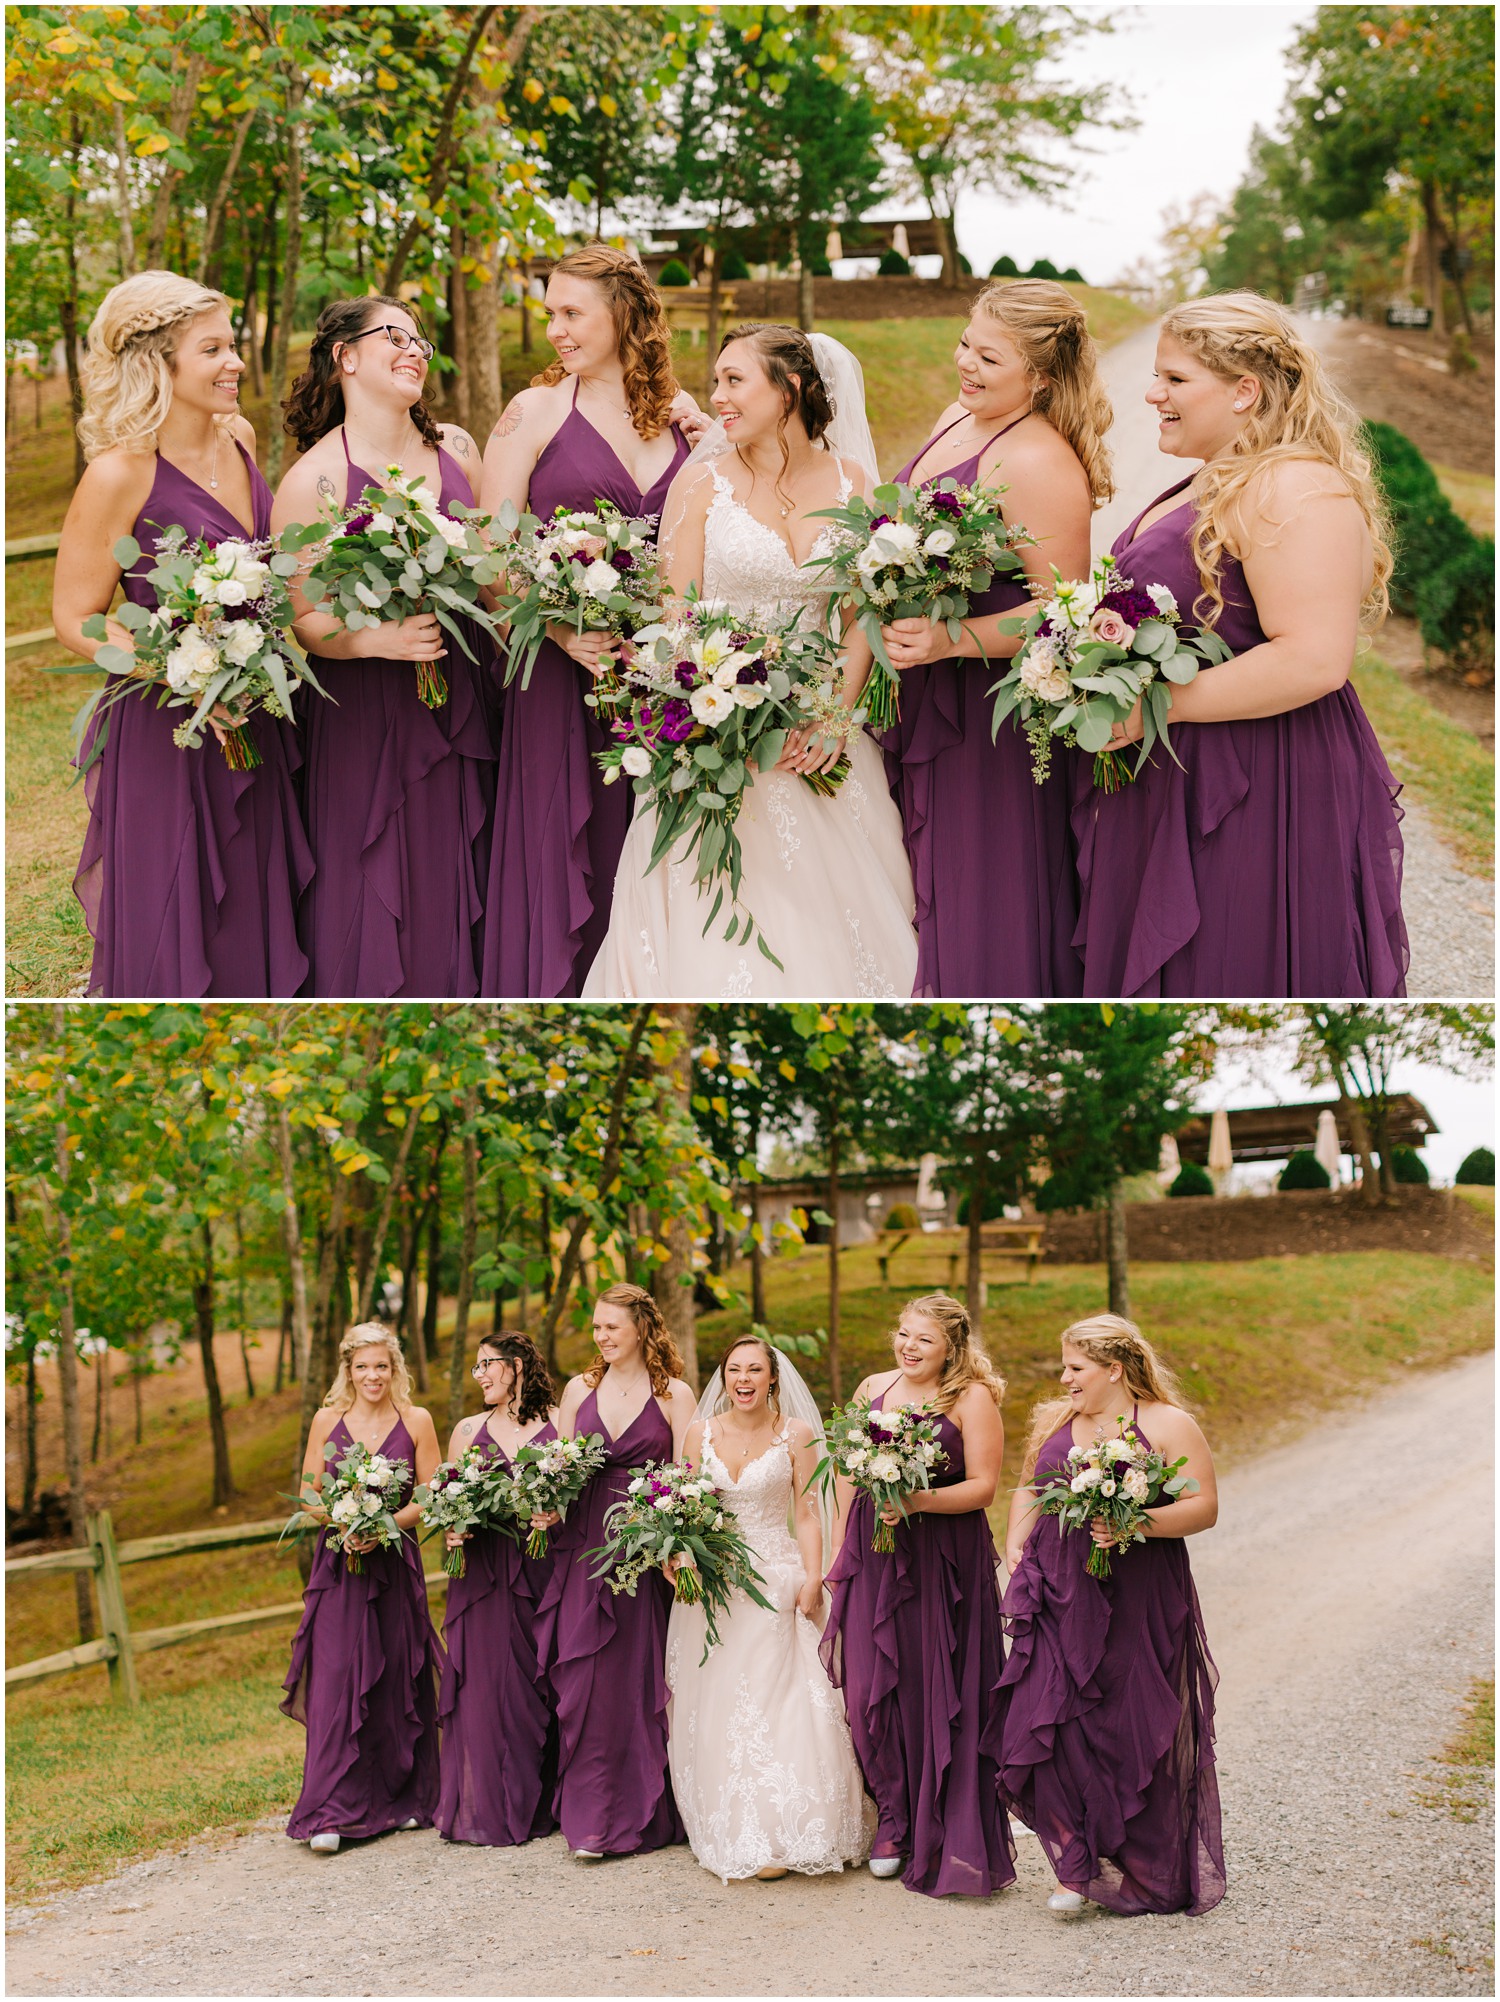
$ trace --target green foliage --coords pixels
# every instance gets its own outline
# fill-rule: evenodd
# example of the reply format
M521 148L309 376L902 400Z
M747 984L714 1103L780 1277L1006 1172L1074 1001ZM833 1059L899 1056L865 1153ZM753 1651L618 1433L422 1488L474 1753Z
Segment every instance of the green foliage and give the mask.
M1390 589L1393 608L1418 619L1425 642L1444 651L1457 666L1483 665L1493 661L1494 591L1494 542L1475 536L1451 505L1430 465L1409 438L1389 424L1370 422L1364 430L1392 520L1396 558Z
M911 266L907 257L893 247L889 247L881 253L878 265L878 276L910 276Z
M958 256L958 264L960 272L965 276L972 276L973 270L971 260L960 250Z
M658 286L666 288L686 287L692 284L691 273L686 265L676 258L672 258L663 267L657 279Z
M1325 1190L1331 1188L1331 1179L1327 1170L1313 1151L1304 1149L1294 1152L1289 1158L1278 1179L1277 1188L1282 1191Z
M833 274L831 264L827 257L822 255L810 255L806 261L809 269L815 278L831 278Z
M1014 1201L1016 1192L1014 1188L995 1188L987 1187L982 1202L980 1220L985 1222L1002 1220L1008 1203ZM970 1193L966 1191L960 1198L956 1209L955 1222L958 1227L967 1227L972 1209Z
M1061 273L1061 282L1068 283L1082 284L1086 283L1076 266L1070 266Z
M1166 1191L1171 1198L1212 1196L1216 1193L1212 1178L1205 1167L1195 1162L1184 1162L1178 1174Z
M911 1231L919 1229L921 1225L919 1214L913 1205L905 1203L896 1203L888 1210L883 1221L883 1229Z
M720 276L725 283L748 281L751 276L750 267L737 249L730 248L724 254L720 264Z
M1057 280L1060 274L1056 266L1048 259L1044 257L1036 259L1026 275L1034 279Z
M1391 1150L1390 1163L1392 1174L1398 1184L1418 1186L1428 1186L1430 1179L1428 1169L1421 1155L1416 1149L1406 1146L1396 1146Z
M1455 1182L1460 1186L1493 1187L1495 1183L1495 1157L1492 1149L1480 1147L1471 1151L1461 1163L1456 1173Z
M1008 255L1002 255L995 260L990 269L989 275L993 278L1013 278L1021 276L1017 261Z

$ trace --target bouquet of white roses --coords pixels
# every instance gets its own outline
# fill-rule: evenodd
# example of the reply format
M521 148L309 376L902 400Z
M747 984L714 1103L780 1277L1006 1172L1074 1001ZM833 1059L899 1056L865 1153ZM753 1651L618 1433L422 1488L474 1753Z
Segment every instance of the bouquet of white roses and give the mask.
M502 1461L473 1443L454 1460L441 1463L428 1483L415 1489L413 1499L420 1504L422 1521L428 1529L466 1533L476 1528L488 1528L515 1535L514 1484ZM464 1577L467 1556L463 1546L443 1549L443 1568L450 1577Z
M554 1513L562 1517L607 1460L607 1448L602 1434L591 1434L527 1444L518 1449L514 1463L514 1504L518 1518L530 1528L525 1552L534 1559L546 1555L548 1544L548 1529L535 1523L537 1514Z
M682 839L698 885L717 888L703 931L715 923L728 893L730 914L725 938L747 943L753 935L765 957L781 965L749 911L739 905L742 859L735 823L754 773L769 771L777 762L794 727L840 738L864 721L864 708L848 709L839 702L836 643L823 629L804 629L797 620L770 629L705 601L691 600L669 619L636 630L631 658L614 681L598 684L586 699L596 710L611 742L596 756L608 784L623 774L656 810L656 831L648 867L656 867ZM831 796L849 770L843 757L830 772L802 775L815 791Z
M58 670L72 672L103 670L114 678L86 705L75 726L81 734L92 715L105 714L82 769L101 756L108 733L107 711L128 695L158 688L160 705L191 709L191 716L172 732L178 746L197 749L215 709L221 707L239 720L223 734L223 753L232 770L250 770L262 763L258 748L243 724L257 708L289 720L292 696L304 679L323 692L287 634L294 615L286 581L297 565L268 541L188 539L185 528L170 525L157 540L156 562L146 578L157 598L154 611L126 600L110 616L134 636L133 652L108 642L105 615L93 614L81 627L87 638L105 640L91 666ZM125 572L142 558L140 544L129 535L115 543L113 555Z
M507 683L518 673L525 688L550 622L571 625L576 632L606 631L627 658L632 629L655 611L661 597L653 517L628 517L604 502L592 514L559 508L550 523L517 511L507 501L494 520L508 538L498 545L506 566L508 586L503 607L510 620ZM608 649L601 657L601 666L613 660Z
M368 484L357 508L336 514L330 523L290 526L280 537L282 550L297 553L313 545L317 551L302 587L307 602L331 613L347 630L356 631L430 611L472 661L477 658L458 620L468 618L498 638L499 621L480 601L480 590L499 581L505 567L475 526L488 518L462 507L456 520L441 512L440 498L423 479L391 466L382 481ZM436 661L415 662L419 698L427 707L441 707L448 697L447 679Z
M1022 570L1018 549L1033 540L1027 532L1006 522L1000 505L1004 487L965 487L946 476L928 486L880 485L870 501L857 495L841 506L817 512L837 524L832 551L805 566L823 570L839 598L850 602L875 656L866 702L873 726L885 730L900 716L899 681L880 629L901 618L923 618L945 625L950 639L958 641L973 598L991 587L996 576Z
M1033 1486L1040 1514L1058 1516L1063 1530L1088 1530L1093 1520L1103 1520L1114 1533L1120 1552L1145 1539L1143 1525L1147 1510L1165 1497L1171 1499L1199 1491L1199 1481L1182 1473L1187 1456L1170 1463L1138 1437L1133 1425L1121 1416L1118 1437L1069 1448L1066 1468ZM1110 1550L1092 1545L1086 1567L1090 1575L1100 1579L1110 1576Z
M613 1505L606 1516L606 1543L585 1555L600 1560L591 1576L605 1578L612 1592L634 1594L640 1578L651 1569L679 1558L674 1583L676 1600L703 1605L707 1630L703 1661L719 1639L716 1614L726 1609L733 1591L739 1589L763 1609L774 1610L758 1588L765 1582L753 1566L751 1550L740 1532L735 1515L709 1480L676 1462L648 1464L631 1472L626 1498Z
M320 1504L328 1517L327 1538L330 1547L344 1552L349 1572L357 1574L363 1570L363 1554L351 1547L350 1538L372 1539L382 1550L400 1543L405 1533L395 1520L396 1496L411 1470L407 1461L389 1458L356 1441L338 1458L338 1448L331 1443L324 1447L324 1461L337 1462L316 1478ZM309 1519L301 1505L282 1533L306 1527Z
M1154 583L1140 590L1119 573L1115 557L1106 554L1084 582L1065 582L1054 568L1053 595L1037 603L1022 628L1027 636L1008 673L988 691L995 699L991 736L1013 715L1031 742L1034 779L1041 785L1049 775L1053 738L1094 754L1094 784L1109 793L1137 777L1158 738L1173 758L1167 728L1171 684L1185 685L1194 679L1202 663L1229 660L1231 650L1211 631L1182 635L1176 597L1167 587ZM1142 703L1143 736L1135 767L1107 748L1114 725L1128 718L1137 701Z
M938 1441L936 1422L932 1417L912 1407L887 1410L856 1401L833 1411L826 1424L827 1450L811 1477L830 1489L840 1475L859 1491L871 1495L875 1518L872 1551L889 1554L895 1547L895 1525L881 1520L882 1509L891 1504L905 1517L905 1497L916 1489L931 1487L933 1474L948 1458Z

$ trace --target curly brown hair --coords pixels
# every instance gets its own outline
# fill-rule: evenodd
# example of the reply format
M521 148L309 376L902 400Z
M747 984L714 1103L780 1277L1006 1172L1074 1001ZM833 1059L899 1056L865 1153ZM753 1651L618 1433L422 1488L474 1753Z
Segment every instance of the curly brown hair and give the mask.
M834 419L834 408L807 332L781 323L744 323L728 332L720 343L719 355L732 341L745 340L751 343L771 384L782 396L783 414L778 423L777 438L783 463L774 489L789 506L790 498L780 486L791 460L785 437L788 419L797 414L811 443L822 439Z
M517 1422L524 1424L537 1417L545 1416L556 1401L553 1381L543 1354L527 1334L516 1332L501 1332L481 1338L475 1354L486 1351L510 1364L515 1373L508 1405Z
M395 309L413 320L420 330L420 323L406 302L386 294L333 301L323 309L316 324L306 370L299 376L283 406L285 430L304 452L345 421L345 407L337 349L376 322L380 314ZM425 443L436 449L440 447L440 428L421 398L410 409L411 420Z
M603 243L591 243L559 259L552 273L587 280L603 293L611 308L624 375L624 387L633 428L644 441L656 438L669 424L672 406L680 387L672 367L670 329L659 294L638 262L628 254ZM534 386L558 384L569 373L559 358L531 379Z
M652 1295L644 1288L628 1282L622 1282L603 1290L595 1304L608 1304L627 1309L641 1341L642 1354L649 1376L652 1395L661 1397L667 1394L672 1380L684 1378L685 1366ZM582 1375L588 1388L597 1388L609 1366L600 1354Z

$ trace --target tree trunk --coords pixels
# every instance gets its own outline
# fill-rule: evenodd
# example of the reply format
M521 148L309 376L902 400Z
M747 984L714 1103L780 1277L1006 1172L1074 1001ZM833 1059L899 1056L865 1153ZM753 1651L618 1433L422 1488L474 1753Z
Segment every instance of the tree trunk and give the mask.
M240 1352L246 1381L247 1401L254 1401L256 1391L251 1366L245 1280L245 1267L242 1213L237 1207L235 1215L236 1248L237 1254L236 1269Z
M207 58L200 52L189 52L184 68L175 76L164 125L179 145L184 141L197 107L197 92ZM151 269L160 268L165 254L169 226L174 218L174 200L183 177L183 170L166 166L156 193L147 239L146 266Z
M128 171L129 149L126 133L123 106L117 101L112 101L114 146L116 155L115 179L118 208L118 253L122 280L136 274L136 250L132 224L131 199Z
M459 151L457 115L481 41L498 9L494 5L477 8L464 50L453 70L439 117L438 129L430 158L424 206L428 216L439 207ZM426 226L421 212L415 210L407 222L394 249L381 289L388 295L396 295L412 250Z
M467 281L462 268L465 251L465 237L462 225L455 223L451 229L450 252L451 261L448 289L450 319L449 328L449 350L454 366L451 403L459 426L470 431L470 397Z
M835 1404L842 1402L839 1338L840 1332L840 1281L839 1260L840 1238L838 1205L840 1136L836 1105L829 1101L830 1125L828 1144L828 1213L831 1220L828 1249L829 1291L827 1336L828 1342L827 1355L831 1396Z
M1463 326L1472 343L1475 333L1462 265L1462 252L1459 193L1456 189L1450 189L1450 221L1446 234L1451 253L1453 266L1452 282Z
M294 1362L293 1335L293 1304L289 1283L284 1280L282 1288L281 1311L273 1395L280 1395L285 1379L285 1367L288 1362Z
M409 1108L406 1126L403 1130L389 1179L385 1185L371 1238L367 1265L360 1287L356 1319L361 1323L369 1318L394 1202L405 1187L407 1165L418 1124L417 1112Z
M311 1342L307 1281L300 1221L295 1189L293 1148L290 1124L284 1102L278 1102L276 1110L276 1139L283 1201L282 1223L288 1261L293 1312L293 1356L292 1375L305 1381L308 1373Z
M495 1227L496 1231L496 1256L500 1256L501 1248L505 1241L508 1212L503 1186L497 1178ZM505 1288L503 1282L497 1282L492 1298L492 1333L498 1335L502 1329L502 1313Z
M76 427L83 408L79 330L79 295L76 234L76 194L70 182L65 198L64 258L67 276L65 289L59 303L59 314L69 388L75 485L82 478L86 462ZM81 143L76 112L70 118L70 158L75 173Z
M1424 222L1423 245L1424 287L1432 314L1431 332L1436 339L1445 338L1447 330L1443 296L1443 279L1440 262L1440 248L1443 231L1436 184L1431 180L1424 180L1420 186Z
M416 1356L419 1388L427 1389L427 1358L435 1359L440 1288L441 1238L441 1216L438 1199L435 1194L429 1220L426 1265L426 1293Z
M224 219L228 198L237 175L247 139L259 112L253 107L242 114L237 124L226 161L208 208L204 229L203 248L197 271L199 283L209 284L217 281Z
M401 1244L402 1297L400 1332L404 1348L409 1357L414 1357L418 1338L418 1316L416 1303L419 1235L419 1219L416 1207L409 1192L402 1221Z
M1130 1313L1127 1220L1122 1187L1117 1183L1111 1194L1107 1213L1106 1234L1108 1277L1108 1306L1111 1313L1128 1319Z
M766 1251L760 1233L761 1229L759 1211L759 1183L750 1183L751 1229L749 1255L751 1282L751 1300L752 1322L765 1326L768 1320L765 1285Z
M295 313L300 266L304 164L302 111L308 80L299 70L288 71L287 132L286 227L282 261L281 294L270 371L271 427L266 478L273 489L281 476L287 438L279 419L288 384L289 345Z
M135 1419L135 1443L137 1447L143 1445L143 1409L144 1347L143 1343L141 1353L133 1358L132 1373Z
M262 374L269 371L274 349L279 297L279 237L277 207L278 188L272 179L268 200L266 272L264 291L266 324L258 348Z
M713 393L715 366L720 338L722 287L721 267L723 254L720 243L715 239L712 249L707 307L704 395L706 400Z
M942 259L941 285L946 288L956 288L960 281L961 275L958 257L954 219L950 214L940 214L935 207L932 211L940 242Z
M28 1347L26 1354L24 1392L23 1478L21 1508L23 1518L30 1519L36 1508L37 1476L37 1410L40 1401L34 1347Z
M453 1335L449 1361L449 1391L448 1422L450 1431L462 1418L465 1395L464 1373L467 1365L467 1327L473 1292L473 1268L477 1247L477 1196L479 1153L477 1126L479 1102L477 1085L467 1087L464 1100L464 1131L461 1137L462 1155L462 1200L460 1266Z
M205 1219L202 1224L203 1261L194 1290L194 1306L208 1409L209 1426L213 1452L213 1480L211 1505L217 1508L228 1504L234 1493L222 1399L214 1354L215 1310L215 1282L213 1232L212 1221Z
M77 1374L76 1331L71 1218L65 1206L69 1169L65 1084L59 1091L59 1120L56 1130L58 1275L61 1285L57 1359L70 1523L75 1547L84 1548L88 1543L80 1413ZM74 1574L76 1605L80 1640L86 1642L95 1638L95 1615L89 1574L81 1572ZM63 1004L53 1004L54 1041L59 1049L66 1048L66 1019Z
M490 242L474 248L475 271L459 289L463 292L467 362L467 428L482 451L500 417L503 401L501 359L499 242Z
M661 1236L669 1257L657 1265L650 1289L683 1359L685 1378L695 1391L699 1388L696 1339L696 1307L693 1284L693 1246L690 1216L682 1202L669 1200ZM698 1010L695 1004L677 1004L660 1008L655 1012L674 1028L676 1040L670 1062L657 1073L684 1126L691 1124L692 1043Z
M815 283L810 254L805 247L805 240L799 236L798 283L797 298L797 324L803 330L810 333L815 328Z
M91 1359L96 1369L95 1382L96 1386L94 1419L91 1442L90 1455L91 1464L97 1465L102 1441L104 1405L104 1364L107 1354L107 1349L103 1357L97 1351Z
M982 1137L973 1143L973 1157L968 1189L966 1304L972 1330L976 1338L982 1336L983 1310L982 1237L985 1203L988 1187L988 1161Z

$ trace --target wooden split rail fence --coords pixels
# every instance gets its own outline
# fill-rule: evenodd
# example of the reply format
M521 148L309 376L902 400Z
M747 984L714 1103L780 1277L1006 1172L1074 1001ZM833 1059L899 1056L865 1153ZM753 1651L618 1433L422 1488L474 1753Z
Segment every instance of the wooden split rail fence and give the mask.
M6 1690L97 1665L107 1666L113 1700L133 1707L140 1702L135 1656L213 1635L248 1631L301 1617L303 1599L163 1627L132 1631L125 1602L122 1571L126 1566L184 1555L278 1542L286 1524L281 1520L116 1542L109 1511L87 1516L87 1545L5 1562L6 1581L50 1573L88 1571L94 1580L102 1638L5 1669ZM448 1582L440 1570L424 1574L428 1589Z
M56 556L59 545L59 534L53 534L7 541L4 546L5 563L8 567L11 563ZM40 651L56 643L55 629L50 625L28 632L5 636L5 657L9 659Z

